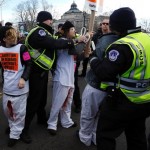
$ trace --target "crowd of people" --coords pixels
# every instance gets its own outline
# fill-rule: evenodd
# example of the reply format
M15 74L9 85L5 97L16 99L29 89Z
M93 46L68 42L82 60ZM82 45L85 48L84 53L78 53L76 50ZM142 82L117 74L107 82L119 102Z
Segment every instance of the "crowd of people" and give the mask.
M79 130L76 131L76 136L85 146L89 146L93 143L97 148L97 150L116 150L116 139L120 134L124 132L126 136L127 146L127 150L147 150L147 140L145 132L145 124L146 118L150 116L150 90L149 86L150 76L149 70L150 62L149 60L150 56L149 50L150 46L150 37L141 31L141 27L136 27L136 19L134 11L128 7L123 7L114 11L109 18L104 18L101 23L97 33L89 32L90 39L94 41L96 49L92 51L92 48L87 46L90 41L86 35L78 35L73 24L68 20L63 24L59 24L57 34L53 34L52 24L53 20L51 13L44 11L40 11L37 16L37 26L31 30L23 43L18 42L18 38L17 31L10 24L0 27L0 60L3 71L3 109L8 121L8 127L6 130L9 135L8 146L13 147L17 143L19 139L26 143L31 143L32 141L30 130L33 118L37 115L37 123L46 126L49 133L54 137L57 133L58 116L60 113L60 123L63 128L72 128L77 126L76 122L72 120L71 115L72 101L76 107L76 112L80 112L80 121ZM81 75L85 77L87 84L80 98L78 82L78 68L80 60L86 60L90 65L90 69ZM45 108L47 103L47 95L48 75L51 70L53 81L52 100L52 104L48 118Z

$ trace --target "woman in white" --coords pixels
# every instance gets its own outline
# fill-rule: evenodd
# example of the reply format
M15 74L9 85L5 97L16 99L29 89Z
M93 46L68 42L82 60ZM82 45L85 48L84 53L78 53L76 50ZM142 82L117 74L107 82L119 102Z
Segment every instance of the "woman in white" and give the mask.
M29 88L28 80L31 68L31 59L28 50L25 45L21 44L17 44L17 32L14 28L10 27L5 27L5 26L0 28L0 39L1 43L0 50L0 62L4 71L4 75L3 73L4 78L3 93L3 109L6 116L8 120L9 126L8 130L9 134L8 147L13 147L18 141L20 139L26 143L28 143L28 141L22 138L21 133L24 127L26 110L26 105Z
M54 72L53 81L53 92L52 105L49 119L48 120L48 130L51 135L56 135L57 129L58 116L60 112L60 116L61 122L62 127L66 128L75 127L77 126L75 122L71 119L71 108L73 96L74 88L74 74L75 66L74 59L74 55L67 54L69 53L68 51L70 50L63 49L58 51L57 52L57 63L56 68ZM76 34L74 26L71 22L67 21L66 21L63 26L62 29L64 32L64 37L61 37L67 39L74 39Z

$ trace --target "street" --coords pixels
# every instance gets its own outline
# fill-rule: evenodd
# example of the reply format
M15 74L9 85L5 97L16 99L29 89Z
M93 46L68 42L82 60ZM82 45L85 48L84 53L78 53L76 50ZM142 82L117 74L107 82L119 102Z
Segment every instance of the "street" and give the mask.
M0 126L0 150L96 150L96 146L93 145L89 147L87 147L80 142L76 136L76 130L79 129L79 120L80 114L74 112L74 106L72 106L72 119L78 123L78 127L67 129L62 128L59 123L58 126L58 134L55 136L51 136L48 132L46 128L46 127L38 125L37 126L36 120L36 116L34 119L31 126L30 132L31 138L32 136L33 142L30 144L26 144L21 141L20 141L12 148L7 147L8 135L4 133L7 126L8 126L7 121L4 115L2 107L2 101L0 97L0 100ZM122 134L117 140L117 150L126 150L126 140L124 136L124 134ZM48 89L48 103L46 108L47 112L48 116L49 114L51 103L51 91L52 87L51 80L51 76L49 79L49 84L50 82ZM80 88L81 92L82 92L86 84L84 78L79 78ZM148 118L147 123L147 127L148 127L150 127L150 121ZM149 128L147 130L147 134L149 130Z

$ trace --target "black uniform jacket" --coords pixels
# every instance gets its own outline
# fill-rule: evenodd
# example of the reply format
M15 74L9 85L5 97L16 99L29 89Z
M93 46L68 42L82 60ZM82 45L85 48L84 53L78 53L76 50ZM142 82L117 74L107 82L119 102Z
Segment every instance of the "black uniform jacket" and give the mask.
M40 28L39 28L32 33L29 37L28 42L31 47L38 50L42 52L45 48L46 50L45 54L49 57L52 58L53 58L54 54L54 51L58 49L63 49L74 48L74 42L71 40L55 39L51 36L53 34L53 30L52 27L49 26L43 23L38 24L38 26L42 27ZM40 71L40 72L44 70L41 68L33 62L33 70ZM51 32L51 35L50 35L45 32L46 29L50 34Z

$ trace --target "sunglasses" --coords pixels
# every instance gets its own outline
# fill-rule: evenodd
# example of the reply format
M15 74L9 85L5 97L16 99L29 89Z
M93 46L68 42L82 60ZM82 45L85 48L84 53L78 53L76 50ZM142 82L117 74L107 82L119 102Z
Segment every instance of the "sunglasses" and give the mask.
M109 23L102 23L102 25L109 25Z

